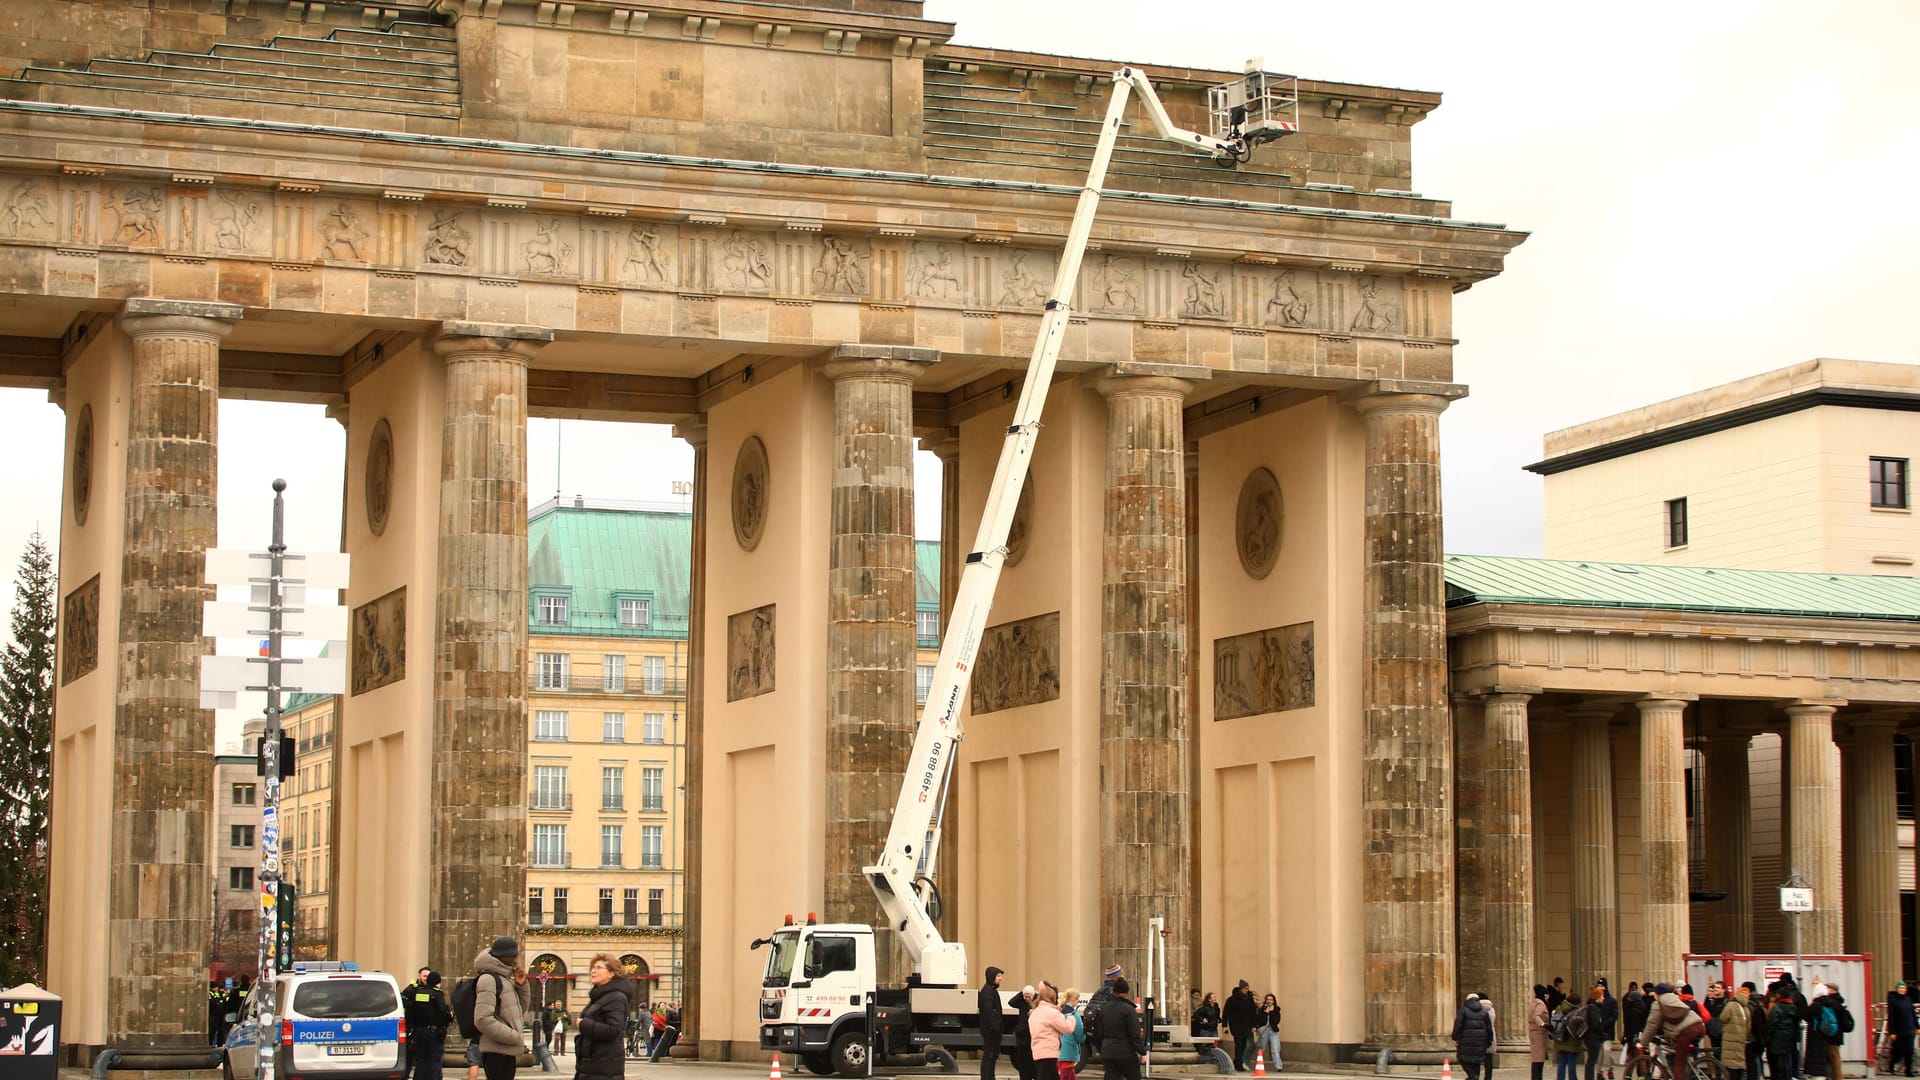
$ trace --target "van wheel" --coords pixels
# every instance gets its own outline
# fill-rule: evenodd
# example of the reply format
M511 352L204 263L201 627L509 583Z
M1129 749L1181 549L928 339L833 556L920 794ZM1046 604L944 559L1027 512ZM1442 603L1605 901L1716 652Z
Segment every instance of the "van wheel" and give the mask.
M940 1072L951 1074L958 1072L957 1063L953 1055L943 1047L933 1046L926 1051L926 1063Z
M866 1076L868 1067L868 1050L863 1031L848 1029L834 1039L830 1051L831 1063L840 1076L852 1080Z
M836 1072L832 1056L825 1051L802 1054L802 1060L806 1068L813 1074L823 1076L832 1075Z

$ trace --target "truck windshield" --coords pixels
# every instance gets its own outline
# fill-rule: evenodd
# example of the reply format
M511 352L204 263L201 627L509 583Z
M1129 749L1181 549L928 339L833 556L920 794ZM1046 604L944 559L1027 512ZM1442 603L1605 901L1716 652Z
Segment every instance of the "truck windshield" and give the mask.
M789 984L799 949L799 936L797 932L781 932L773 935L763 983L767 987L783 987Z

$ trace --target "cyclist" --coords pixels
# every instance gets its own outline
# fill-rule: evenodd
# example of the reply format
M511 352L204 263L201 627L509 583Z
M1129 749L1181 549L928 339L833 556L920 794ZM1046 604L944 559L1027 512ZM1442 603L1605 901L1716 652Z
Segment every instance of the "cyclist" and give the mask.
M1664 1037L1672 1051L1672 1076L1685 1078L1688 1074L1689 1058L1694 1048L1706 1032L1706 1026L1696 1011L1676 994L1671 984L1661 983L1655 987L1656 999L1638 1041L1645 1043L1657 1037Z

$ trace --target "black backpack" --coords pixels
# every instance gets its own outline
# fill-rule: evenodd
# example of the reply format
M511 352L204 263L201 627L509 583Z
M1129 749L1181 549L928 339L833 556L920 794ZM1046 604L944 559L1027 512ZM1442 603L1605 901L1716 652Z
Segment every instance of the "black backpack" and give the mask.
M477 995L477 978L470 977L459 981L455 986L451 998L451 1007L459 1032L463 1038L474 1040L480 1037L476 1019ZM489 973L496 981L496 994L504 993L504 981L498 973Z
M1836 1003L1831 1006L1834 1011L1839 1032L1843 1034L1852 1032L1855 1027L1855 1021L1850 1011L1843 1005Z

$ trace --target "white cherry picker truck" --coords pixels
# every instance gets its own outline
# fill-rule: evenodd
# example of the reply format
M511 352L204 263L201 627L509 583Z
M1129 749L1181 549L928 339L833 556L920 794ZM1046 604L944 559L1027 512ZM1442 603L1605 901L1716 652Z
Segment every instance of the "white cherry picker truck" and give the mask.
M981 1047L976 997L963 942L945 940L935 925L940 895L932 877L957 745L962 737L960 708L1006 555L1006 542L1070 316L1069 306L1130 95L1138 94L1160 138L1209 155L1225 168L1247 160L1253 146L1297 131L1297 91L1294 77L1259 70L1257 60L1239 80L1209 89L1210 134L1187 130L1173 124L1145 72L1129 66L1118 70L1086 183L1081 190L1016 408L1003 443L974 546L968 554L884 849L875 865L863 868L888 922L916 969L901 990L877 987L874 928L865 924L796 924L792 919L751 946L770 945L759 1002L760 1047L797 1057L816 1075L868 1076L875 1057L923 1052L930 1063L954 1071L953 1050Z

